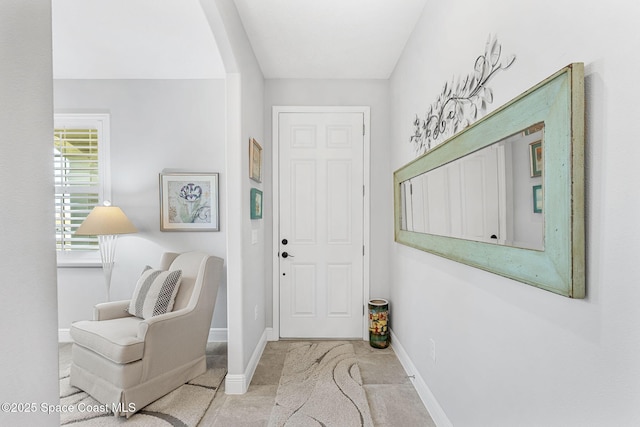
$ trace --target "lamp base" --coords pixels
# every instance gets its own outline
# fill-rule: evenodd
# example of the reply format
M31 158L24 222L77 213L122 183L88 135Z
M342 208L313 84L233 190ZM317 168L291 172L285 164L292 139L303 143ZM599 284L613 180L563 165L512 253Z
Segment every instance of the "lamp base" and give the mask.
M117 235L99 235L98 239L101 256L102 265L106 288L107 301L110 301L110 288L112 272L114 263L116 243L117 243Z

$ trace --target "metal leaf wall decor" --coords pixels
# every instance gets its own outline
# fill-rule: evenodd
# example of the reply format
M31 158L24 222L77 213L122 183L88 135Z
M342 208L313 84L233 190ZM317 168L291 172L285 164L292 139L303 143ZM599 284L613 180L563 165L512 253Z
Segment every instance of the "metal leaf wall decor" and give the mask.
M466 127L486 113L487 104L493 103L493 91L486 86L489 81L498 71L508 69L516 59L515 55L509 55L505 60L501 60L501 47L496 38L490 35L487 41L484 54L477 58L474 65L474 71L463 79L459 76L456 81L454 77L450 82L445 83L441 95L429 108L423 119L416 114L414 122L414 132L410 139L410 143L414 145L416 155L420 155L431 149L436 143Z

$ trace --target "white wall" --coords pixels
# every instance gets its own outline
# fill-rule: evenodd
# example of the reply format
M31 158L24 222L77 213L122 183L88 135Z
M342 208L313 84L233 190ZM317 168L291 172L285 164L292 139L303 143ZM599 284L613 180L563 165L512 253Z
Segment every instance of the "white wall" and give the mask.
M497 75L490 84L495 96L494 109L572 61L584 61L586 78L587 299L573 300L397 244L392 244L392 276L393 330L449 420L454 426L631 426L640 423L640 341L638 337L640 288L638 284L640 243L640 201L635 195L640 173L637 163L640 154L636 70L640 63L639 3L621 1L577 3L567 0L553 1L525 0L518 2L464 0L435 3L426 8L391 78L391 115L392 170L414 158L408 141L415 113L424 114L451 76L469 73L477 56L484 51L484 41L490 32L498 35L504 54L515 53L518 57L512 68ZM436 341L436 362L429 357L429 338Z
M393 208L387 201L387 195L391 192L392 182L389 164L390 151L389 134L389 80L361 80L267 79L265 85L265 130L267 147L272 147L272 106L370 106L371 120L370 174L371 178L371 216L370 297L388 297L389 281L388 244L393 238L392 220ZM272 322L273 295L272 290L272 260L269 256L266 264L267 288L267 321L270 326ZM272 248L272 235L273 219L270 215L265 224L266 229L265 233L266 247ZM265 163L271 175L272 149L266 150ZM272 197L266 198L265 211L270 212L272 208ZM272 195L271 180L265 184L267 194Z
M54 85L54 106L56 112L106 112L110 114L111 136L111 150L112 202L123 210L140 231L136 234L121 236L118 241L111 291L112 300L129 299L144 265L158 266L162 252L200 250L226 259L226 219L225 215L226 183L224 125L225 111L225 80L55 80ZM219 172L221 224L219 232L161 232L159 224L159 193L158 174L165 169L169 171ZM58 268L59 329L68 329L73 321L92 317L93 305L106 299L103 275L101 268ZM222 280L212 322L213 328L226 328L226 280Z
M513 198L511 201L513 209L513 234L509 236L512 240L512 245L517 247L534 248L544 248L544 213L533 213L533 197L532 190L533 186L542 184L542 177L530 177L530 143L542 139L542 133L535 133L526 136L514 136L507 139L506 144L511 144L511 165L514 171L512 175L512 193Z
M263 185L249 180L249 138L256 138L261 144L264 140L263 98L264 94L264 79L233 1L229 0L200 0L201 4L213 33L227 72L226 99L226 130L228 185L227 209L229 226L227 246L229 291L228 296L229 313L228 318L229 339L228 346L228 373L226 379L226 392L236 394L246 392L266 340L265 297L265 267L264 220L251 220L249 209L250 188L255 187L263 190ZM251 240L253 229L259 237L254 245ZM263 173L263 183L271 177Z
M53 185L51 148L51 138L53 126L51 36L51 3L45 0L25 2L20 0L8 0L0 3L0 112L0 127L2 134L0 145L0 237L0 271L2 275L0 306L0 402L17 403L37 402L36 413L8 413L0 410L0 425L23 426L59 426L59 415L42 413L39 404L59 404L57 353L57 321L53 208Z

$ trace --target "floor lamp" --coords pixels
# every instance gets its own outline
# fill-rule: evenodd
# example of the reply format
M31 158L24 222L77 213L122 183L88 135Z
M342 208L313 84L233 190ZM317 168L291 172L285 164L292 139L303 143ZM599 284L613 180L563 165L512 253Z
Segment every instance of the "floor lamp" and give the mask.
M111 276L114 262L116 243L118 235L123 234L135 233L137 230L119 207L111 206L109 202L104 202L104 206L96 206L90 213L75 233L77 235L97 235L99 246L103 271L105 278L107 297L107 301L110 301L110 290Z

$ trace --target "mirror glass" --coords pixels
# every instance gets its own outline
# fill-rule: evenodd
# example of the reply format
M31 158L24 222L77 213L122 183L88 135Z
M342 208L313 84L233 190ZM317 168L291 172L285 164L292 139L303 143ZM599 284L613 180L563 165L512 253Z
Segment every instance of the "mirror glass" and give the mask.
M544 210L542 204L543 164L542 155L544 123L537 123L510 136L450 162L401 182L401 230L424 233L535 250L544 250Z

